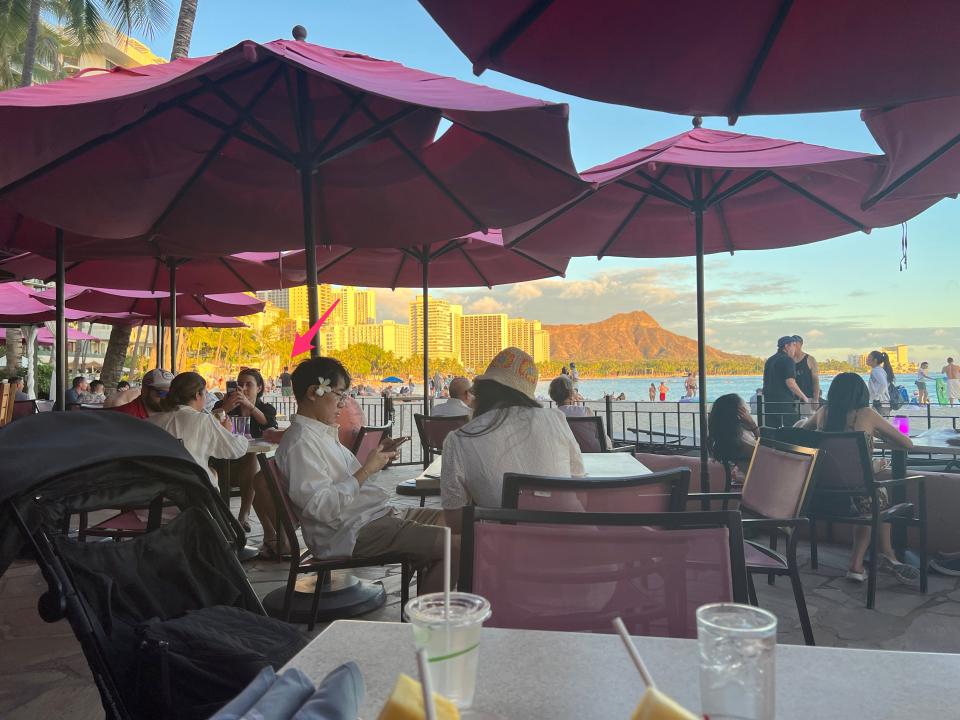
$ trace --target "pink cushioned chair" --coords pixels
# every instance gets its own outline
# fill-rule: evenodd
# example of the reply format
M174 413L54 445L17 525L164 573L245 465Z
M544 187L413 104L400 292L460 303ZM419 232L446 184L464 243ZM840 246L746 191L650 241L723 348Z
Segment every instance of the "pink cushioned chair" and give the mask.
M504 478L501 504L503 508L526 510L586 512L669 512L684 511L690 478L690 470L679 468L668 471L638 476L614 478L585 478L551 477L505 473Z
M712 602L745 602L748 598L739 512L681 513L560 513L467 507L465 511L461 551L460 589L489 599L495 611L488 624L496 627L610 633L612 619L620 615L631 634L695 638L696 634L695 611L700 605Z
M434 454L442 454L442 447L447 434L458 429L467 423L470 418L466 416L457 416L453 417L441 416L434 417L421 414L413 414L420 440L423 454L423 464L425 468L429 465Z

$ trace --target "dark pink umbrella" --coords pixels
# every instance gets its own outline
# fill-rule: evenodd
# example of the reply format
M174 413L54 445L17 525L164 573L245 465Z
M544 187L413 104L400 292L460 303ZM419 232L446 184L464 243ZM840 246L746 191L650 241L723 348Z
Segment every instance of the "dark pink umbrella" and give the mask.
M637 257L697 256L697 300L700 419L701 428L706 428L706 375L703 274L703 254L783 247L813 242L853 232L900 223L929 207L939 198L890 200L866 212L859 207L862 199L882 168L878 157L801 143L697 128L583 172L584 179L596 185L596 189L548 214L503 231L508 247L582 255ZM702 486L706 492L707 445L701 438Z
M184 327L230 328L243 328L248 326L238 318L213 315L186 315L179 318L179 326Z
M1 283L0 288L0 324L15 325L33 325L55 320L56 312L47 304L33 297L33 290L19 283ZM89 313L70 309L66 314L66 319L72 321L86 319Z
M134 313L143 316L153 316L170 317L170 301L167 292L158 292L93 288L67 284L65 288L65 300L67 308L90 313L112 312L121 313ZM178 318L187 315L209 315L232 316L255 314L263 310L266 302L242 293L224 293L211 295L183 294L177 296L176 310ZM55 289L33 292L33 297L51 306L55 301Z
M868 209L883 200L901 197L937 195L955 195L960 192L960 95L941 99L911 103L897 107L861 111L861 117L887 157L884 171L862 205Z
M404 249L331 247L317 249L317 282L374 287L421 287L423 292L423 327L424 413L429 414L429 375L428 340L429 287L477 287L520 282L565 274L569 258L552 253L506 248L499 230L488 233L476 233L452 240ZM307 272L305 253L293 253L277 261L287 273Z
M871 0L767 0L690 0L672 3L650 0L420 0L422 4L472 63L477 74L488 68L581 97L681 114L725 116L733 120L742 115L813 112L874 107L960 94L960 7L951 0L920 0L909 4Z
M100 340L101 338L85 332L72 328L68 327L67 332L67 341L85 341ZM47 329L43 327L37 330L36 341L42 345L54 345L54 340L53 334ZM0 328L0 340L6 340L6 328Z

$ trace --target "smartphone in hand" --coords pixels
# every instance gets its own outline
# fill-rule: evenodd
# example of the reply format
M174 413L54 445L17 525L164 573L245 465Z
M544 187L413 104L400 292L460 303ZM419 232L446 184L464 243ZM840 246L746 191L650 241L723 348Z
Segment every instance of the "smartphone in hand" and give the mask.
M383 452L393 452L401 445L407 442L411 439L408 435L403 437L395 438L389 438L383 441L382 446Z
M238 389L237 380L228 380L226 383L226 392L229 393L236 391Z

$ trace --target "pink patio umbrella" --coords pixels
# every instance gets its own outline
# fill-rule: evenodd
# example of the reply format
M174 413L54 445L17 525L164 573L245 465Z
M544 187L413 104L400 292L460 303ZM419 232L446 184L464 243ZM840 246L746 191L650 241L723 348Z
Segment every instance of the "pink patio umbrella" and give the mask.
M960 7L949 0L920 0L909 4L871 0L789 0L762 2L751 0L690 0L672 3L649 0L421 0L426 9L473 64L477 74L489 68L567 93L597 100L681 114L726 116L733 121L742 115L814 112L875 107L960 94Z
M244 328L249 326L238 318L213 315L204 315L184 315L179 318L179 323L181 327L231 328Z
M19 283L1 283L0 288L0 324L13 325L36 325L56 319L56 312L47 304L33 297L33 290ZM66 319L71 321L85 319L90 313L75 310L71 310L66 313Z
M690 131L659 142L583 172L584 179L596 185L596 189L548 214L503 231L508 247L582 255L633 257L696 256L700 419L701 436L706 425L706 377L703 270L703 254L785 247L818 241L856 231L897 224L923 211L940 197L889 200L866 212L859 204L882 168L879 157L811 145L696 127ZM702 482L706 493L706 443L701 440Z
M404 249L331 247L317 249L317 282L397 289L401 287L421 287L423 294L423 329L424 414L429 414L428 365L429 287L481 287L520 282L554 276L564 276L570 258L551 253L504 247L500 231L487 233L476 233L452 240ZM284 256L279 262L289 274L306 273L306 259L302 251Z
M68 327L67 332L67 341L85 341L100 340L101 338L85 332L72 328ZM54 336L47 328L43 327L38 330L36 340L40 345L54 345ZM0 327L0 340L6 340L6 328Z
M912 103L896 107L862 111L860 116L887 157L884 171L864 201L863 208L870 208L882 200L900 197L939 195L954 195L960 192L960 94L952 97Z
M318 238L324 244L407 245L519 222L583 191L570 156L566 107L430 74L362 55L305 43L298 41L244 42L215 56L114 71L0 93L0 135L19 139L0 145L0 197L21 214L55 227L55 244L65 246L70 232L87 238L87 251L184 257L304 247L312 259ZM34 250L50 240L20 235L21 250ZM311 323L319 317L312 285L309 294ZM438 138L440 120L452 123ZM89 238L111 238L105 246Z

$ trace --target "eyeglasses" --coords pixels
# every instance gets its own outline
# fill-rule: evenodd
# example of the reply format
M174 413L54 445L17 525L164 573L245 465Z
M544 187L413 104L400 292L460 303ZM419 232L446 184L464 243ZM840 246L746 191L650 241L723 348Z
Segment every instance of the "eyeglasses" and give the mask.
M340 406L344 405L349 395L346 390L341 391L333 389L331 389L330 392L337 397L337 405Z

